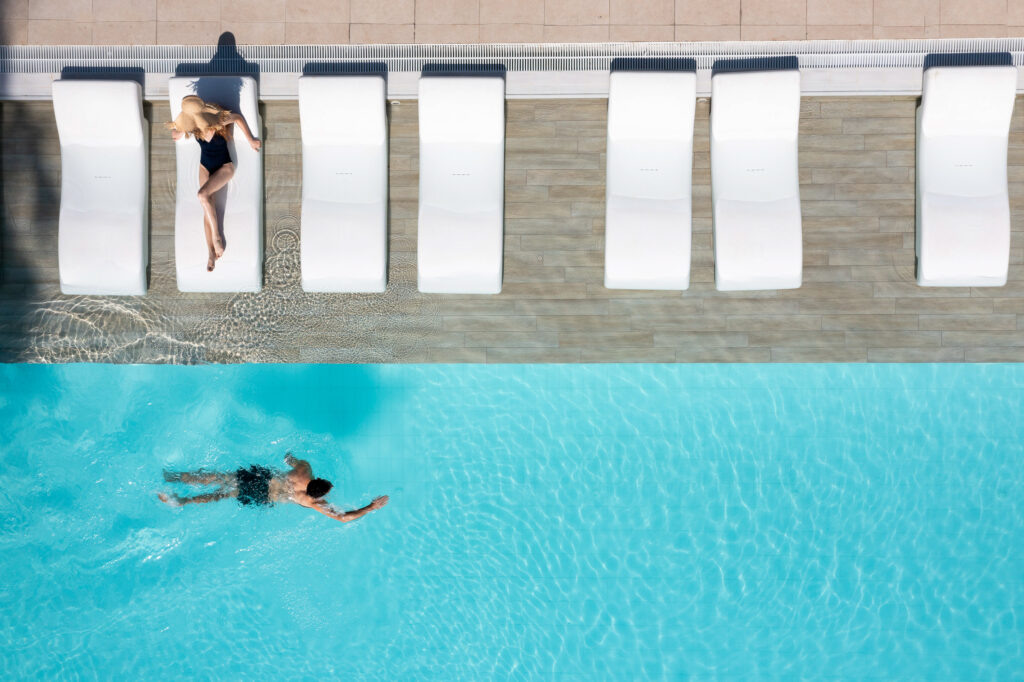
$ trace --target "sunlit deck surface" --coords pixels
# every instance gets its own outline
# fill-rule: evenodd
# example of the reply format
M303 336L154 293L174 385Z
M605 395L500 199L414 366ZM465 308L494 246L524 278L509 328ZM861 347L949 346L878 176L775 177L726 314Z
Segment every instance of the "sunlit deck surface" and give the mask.
M174 149L161 124L170 117L167 101L146 103L151 132L151 274L149 295L138 298L62 296L56 262L61 160L50 102L0 102L0 155L3 189L0 361L227 362L585 362L1024 361L1024 98L1018 98L1010 139L1009 172L1013 231L1009 283L1001 288L921 288L914 281L915 98L911 97L803 98L800 167L804 244L804 285L792 291L718 293L714 287L708 142L709 102L698 102L695 140L692 285L687 292L609 291L602 286L606 100L510 100L507 104L504 289L499 296L423 295L416 291L417 107L413 100L390 105L390 256L388 289L383 295L304 294L299 285L301 162L297 103L264 102L266 197L265 284L261 294L181 294L174 279Z
M0 31L10 44L135 44L213 44L219 31L237 31L249 44L429 43L779 40L830 39L902 39L1018 36L1024 34L1024 13L1015 0L978 2L967 0L851 0L839 3L829 0L721 0L713 3L688 0L274 0L148 0L144 2L119 2L115 0L8 0L0 5Z

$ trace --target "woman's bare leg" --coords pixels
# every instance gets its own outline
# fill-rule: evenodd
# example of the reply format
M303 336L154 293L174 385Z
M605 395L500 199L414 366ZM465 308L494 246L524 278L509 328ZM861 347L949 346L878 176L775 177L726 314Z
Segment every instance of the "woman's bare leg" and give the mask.
M204 210L204 226L206 230L208 244L213 256L208 264L208 270L212 270L214 261L223 255L224 245L218 220L214 198L215 193L224 187L230 180L234 173L234 163L227 163L210 175L205 168L201 167L200 188L198 192L198 198ZM202 178L205 173L206 179Z
M207 271L209 272L214 269L216 258L213 239L214 229L209 220L209 216L204 207L204 235L207 243L208 251L208 256ZM208 180L210 176L209 172L204 166L199 165L199 187L202 188ZM203 201L200 199L201 205Z

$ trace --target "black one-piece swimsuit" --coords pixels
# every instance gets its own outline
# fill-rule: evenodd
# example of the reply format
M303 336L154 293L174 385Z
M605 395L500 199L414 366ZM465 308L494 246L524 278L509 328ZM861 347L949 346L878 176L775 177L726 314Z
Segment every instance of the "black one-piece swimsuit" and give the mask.
M226 164L232 162L227 145L227 141L221 134L214 134L211 140L207 141L198 136L195 138L199 144L201 151L200 164L206 168L211 175L217 170Z

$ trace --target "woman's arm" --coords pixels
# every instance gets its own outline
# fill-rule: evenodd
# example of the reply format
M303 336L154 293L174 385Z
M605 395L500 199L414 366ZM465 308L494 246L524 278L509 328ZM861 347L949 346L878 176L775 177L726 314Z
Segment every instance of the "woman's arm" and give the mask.
M342 522L348 522L353 521L361 517L386 505L389 500L388 496L382 496L375 499L369 504L359 509L346 512L338 512L326 504L318 504L313 508L321 513L329 517Z
M239 125L250 145L254 150L259 151L262 143L254 137L244 117L240 114L236 113L232 113L231 118L232 122Z
M175 129L172 129L171 132L172 139L176 141L180 140L184 135L184 133Z

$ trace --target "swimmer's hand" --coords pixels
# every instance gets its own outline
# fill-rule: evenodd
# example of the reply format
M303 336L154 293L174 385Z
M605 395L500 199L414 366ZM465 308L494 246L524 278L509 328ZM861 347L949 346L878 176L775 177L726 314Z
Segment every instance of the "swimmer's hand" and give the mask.
M289 451L284 457L284 462L290 466L294 466L295 462L297 461Z
M342 522L350 522L362 517L371 512L381 508L387 504L389 500L388 496L381 496L376 498L364 507L356 510L340 513L335 510L328 504L316 500L312 505L306 505L312 509L329 517Z
M259 152L261 148L261 141L254 139L248 141L253 150Z

